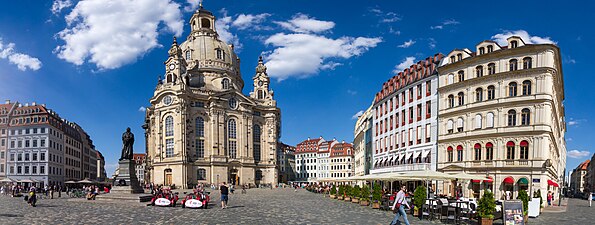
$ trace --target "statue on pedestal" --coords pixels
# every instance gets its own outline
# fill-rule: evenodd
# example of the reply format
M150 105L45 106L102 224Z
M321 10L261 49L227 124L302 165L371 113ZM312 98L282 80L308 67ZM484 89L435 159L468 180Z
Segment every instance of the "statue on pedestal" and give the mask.
M129 127L125 130L127 131L123 133L122 138L123 143L123 147L120 160L132 160L133 158L133 152L134 136Z

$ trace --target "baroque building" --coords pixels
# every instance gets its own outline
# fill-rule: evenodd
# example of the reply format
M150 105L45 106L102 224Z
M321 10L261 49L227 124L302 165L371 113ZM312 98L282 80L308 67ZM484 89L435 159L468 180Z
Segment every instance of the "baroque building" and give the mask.
M461 186L465 196L479 197L485 188L492 190L497 198L501 199L509 193L512 199L516 199L519 190L527 190L530 194L539 189L545 200L548 190L557 194L565 171L566 161L566 145L564 137L566 131L564 101L564 87L560 51L558 47L552 44L526 44L520 37L512 36L507 39L509 46L502 46L492 41L483 41L476 45L475 52L468 49L456 49L449 53L439 68L439 91L438 170L443 172L466 173L485 176L485 180L474 180L469 183L445 182L441 189L445 193L455 193L455 188Z
M215 25L215 16L201 7L193 15L189 22L191 32L183 43L178 44L175 38L168 52L169 56L165 62L165 79L160 78L150 101L151 106L147 108L145 124L147 175L144 180L158 184L187 187L199 183L213 183L228 182L234 184L272 184L277 182L276 148L280 135L280 110L276 105L273 92L270 88L270 78L260 57L253 80L253 90L248 97L242 93L245 84L240 72L240 60L234 51L234 47L220 40Z

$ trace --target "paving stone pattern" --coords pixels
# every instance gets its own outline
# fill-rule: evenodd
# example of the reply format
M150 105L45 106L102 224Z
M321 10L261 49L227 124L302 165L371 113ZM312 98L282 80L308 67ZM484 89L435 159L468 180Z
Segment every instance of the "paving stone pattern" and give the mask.
M217 191L212 191L211 196L212 200L209 209L184 209L180 207L172 208L151 207L140 203L131 203L96 201L89 201L82 199L41 199L38 203L38 207L29 207L23 199L0 196L0 224L253 224L374 224L389 224L393 217L392 213L373 209L352 203L325 198L321 195L310 193L304 190L282 189L249 189L246 195L238 192L229 196L229 208L221 209L219 205L215 205L220 196ZM587 200L570 199L567 213L547 213L535 219L530 220L531 224L595 224L595 207L589 209ZM443 224L437 221L420 220L409 215L410 224ZM501 224L501 220L494 223Z

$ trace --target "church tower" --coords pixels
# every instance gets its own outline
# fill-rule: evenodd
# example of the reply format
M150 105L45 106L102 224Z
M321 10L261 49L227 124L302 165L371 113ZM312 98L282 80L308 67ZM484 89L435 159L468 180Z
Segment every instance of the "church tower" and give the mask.
M185 76L187 64L185 60L184 60L182 56L182 52L177 42L176 37L174 37L172 45L168 51L169 55L168 59L164 62L165 66L166 76L165 83L182 84L187 84L186 75Z
M276 106L276 102L273 98L274 94L272 90L271 90L269 86L270 82L270 79L267 73L267 69L263 62L262 56L259 56L258 64L256 68L256 72L253 78L253 86L254 90L250 93L250 97L257 100L264 102L268 106Z

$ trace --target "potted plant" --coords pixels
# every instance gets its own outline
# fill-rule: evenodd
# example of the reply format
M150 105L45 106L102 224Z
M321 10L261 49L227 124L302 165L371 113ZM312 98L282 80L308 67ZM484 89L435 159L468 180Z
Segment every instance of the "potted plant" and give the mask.
M377 209L381 208L380 207L380 202L382 197L381 188L379 184L377 183L373 185L372 200L372 208Z
M344 200L347 201L351 201L351 193L352 187L350 185L346 185L345 190L344 197L345 195Z
M414 206L414 215L419 217L421 209L427 197L427 191L425 187L426 186L419 186L418 185L414 192L414 196L413 200Z
M367 185L363 185L360 192L360 205L363 206L368 206L369 204L369 200L370 192L369 188L371 188Z
M520 190L518 195L518 199L522 201L523 207L523 213L525 224L529 223L528 222L528 207L529 197L528 193L524 190Z
M338 191L337 198L338 200L342 200L344 199L344 195L345 187L342 185L340 185L338 189L339 193Z
M352 199L352 203L359 203L359 201L360 191L361 191L359 186L357 184L356 186L352 188L352 194L351 192Z
M494 212L496 211L496 205L493 193L489 190L485 190L483 195L480 199L478 203L477 212L479 217L481 218L480 223L482 225L492 225L494 216Z
M330 191L330 197L331 199L335 199L337 197L336 194L337 193L336 188L335 186L331 186Z

